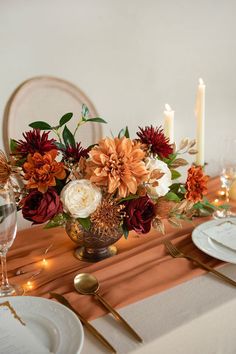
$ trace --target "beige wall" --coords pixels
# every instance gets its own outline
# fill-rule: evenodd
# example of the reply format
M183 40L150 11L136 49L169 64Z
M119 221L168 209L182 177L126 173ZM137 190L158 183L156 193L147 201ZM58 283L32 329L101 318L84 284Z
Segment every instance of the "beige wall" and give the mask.
M210 164L210 172L215 173L218 153L223 147L220 141L221 136L235 134L236 68L236 23L235 19L236 1L207 0L42 0L0 0L0 109L1 115L6 101L13 90L20 82L32 76L47 74L67 79L81 87L93 101L98 111L110 124L105 128L108 135L110 130L116 133L121 127L128 124L133 135L138 125L153 124L161 125L164 105L167 101L176 111L175 129L177 141L184 136L194 137L195 133L194 104L197 81L200 75L207 84L206 111L207 160Z

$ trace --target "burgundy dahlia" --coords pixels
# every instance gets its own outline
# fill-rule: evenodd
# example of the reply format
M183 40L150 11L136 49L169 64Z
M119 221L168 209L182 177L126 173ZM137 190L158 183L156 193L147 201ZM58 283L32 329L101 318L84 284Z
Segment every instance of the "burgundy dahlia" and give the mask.
M46 152L57 149L55 144L56 140L54 139L50 139L48 138L49 132L42 132L41 136L41 131L38 129L34 129L27 132L23 133L24 140L22 140L16 141L16 145L15 152L23 157L26 157L29 153L33 155L36 151L43 155Z
M33 222L33 224L40 224L45 222L49 220L55 216L55 215L63 212L63 208L59 196L53 188L49 188L46 193L42 193L37 190L30 192L26 197L22 199L21 204L23 217L28 220Z
M127 216L124 220L125 226L126 226L128 230L134 230L138 233L140 233L144 234L149 232L151 228L151 223L153 219L155 216L155 206L151 199L147 196L146 196L130 200L124 203L126 206L124 210L126 212L126 216Z
M80 158L82 157L87 158L89 149L83 149L80 142L75 144L77 145L74 147L70 145L67 145L65 149L62 149L63 157L64 160L68 160L71 162L79 162Z
M137 132L137 134L143 144L146 144L150 149L153 154L157 154L159 157L164 158L168 157L173 151L173 149L170 143L169 142L169 138L168 138L164 135L163 130L161 127L155 128L151 125L150 127L147 126L144 128L139 127L140 132Z

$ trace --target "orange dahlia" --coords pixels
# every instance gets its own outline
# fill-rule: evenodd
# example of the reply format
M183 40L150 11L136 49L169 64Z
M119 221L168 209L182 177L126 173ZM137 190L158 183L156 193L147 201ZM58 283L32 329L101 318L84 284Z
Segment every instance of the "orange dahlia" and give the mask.
M207 182L209 178L209 177L205 175L201 166L192 166L192 167L188 169L188 175L186 183L186 196L185 194L186 199L195 203L201 201L203 198L203 194L204 196L207 192Z
M66 176L66 174L63 163L55 161L57 154L57 150L52 150L42 155L37 152L32 155L30 153L27 158L27 162L24 163L23 167L25 174L24 178L28 181L26 187L26 188L31 189L37 188L40 192L45 193L50 186L56 186L56 179L64 179Z
M125 197L130 193L135 194L139 185L145 180L148 174L143 160L145 156L145 152L140 148L140 144L135 143L130 139L124 137L120 139L118 138L113 139L109 138L102 139L97 146L94 147L89 153L90 158L87 164L87 176L91 181L100 186L104 186L108 188L108 193L115 193L118 189L118 195L121 197Z

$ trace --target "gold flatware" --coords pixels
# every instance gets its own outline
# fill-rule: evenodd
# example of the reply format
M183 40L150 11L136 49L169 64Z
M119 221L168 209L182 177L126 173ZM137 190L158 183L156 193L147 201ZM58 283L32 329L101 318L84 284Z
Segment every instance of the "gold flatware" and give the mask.
M56 293L51 292L50 294L52 298L54 298L59 302L67 307L71 310L77 315L81 322L93 336L97 338L103 345L113 353L116 353L116 351L113 347L103 336L97 329L93 326L77 311L76 311L64 296Z
M189 255L181 251L168 240L164 240L163 243L169 252L172 257L177 258L185 258L194 262L204 269L212 273L221 279L230 284L234 286L236 286L236 281L235 281L232 279L219 272L213 268L205 264L196 258Z
M96 277L91 274L86 273L82 273L75 276L74 281L74 286L77 291L81 294L86 295L92 295L113 315L115 319L121 323L124 327L137 341L142 342L143 340L126 321L107 301L98 293L99 287L99 283Z

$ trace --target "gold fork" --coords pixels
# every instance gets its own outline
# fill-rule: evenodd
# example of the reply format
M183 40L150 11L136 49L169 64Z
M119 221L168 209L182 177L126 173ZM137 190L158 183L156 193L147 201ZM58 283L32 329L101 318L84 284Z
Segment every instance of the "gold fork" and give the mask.
M168 240L164 240L163 243L169 252L172 257L177 258L185 258L194 262L204 269L212 273L221 279L230 284L234 286L236 286L236 281L235 281L230 278L219 272L213 268L205 264L196 258L189 255L181 251Z

